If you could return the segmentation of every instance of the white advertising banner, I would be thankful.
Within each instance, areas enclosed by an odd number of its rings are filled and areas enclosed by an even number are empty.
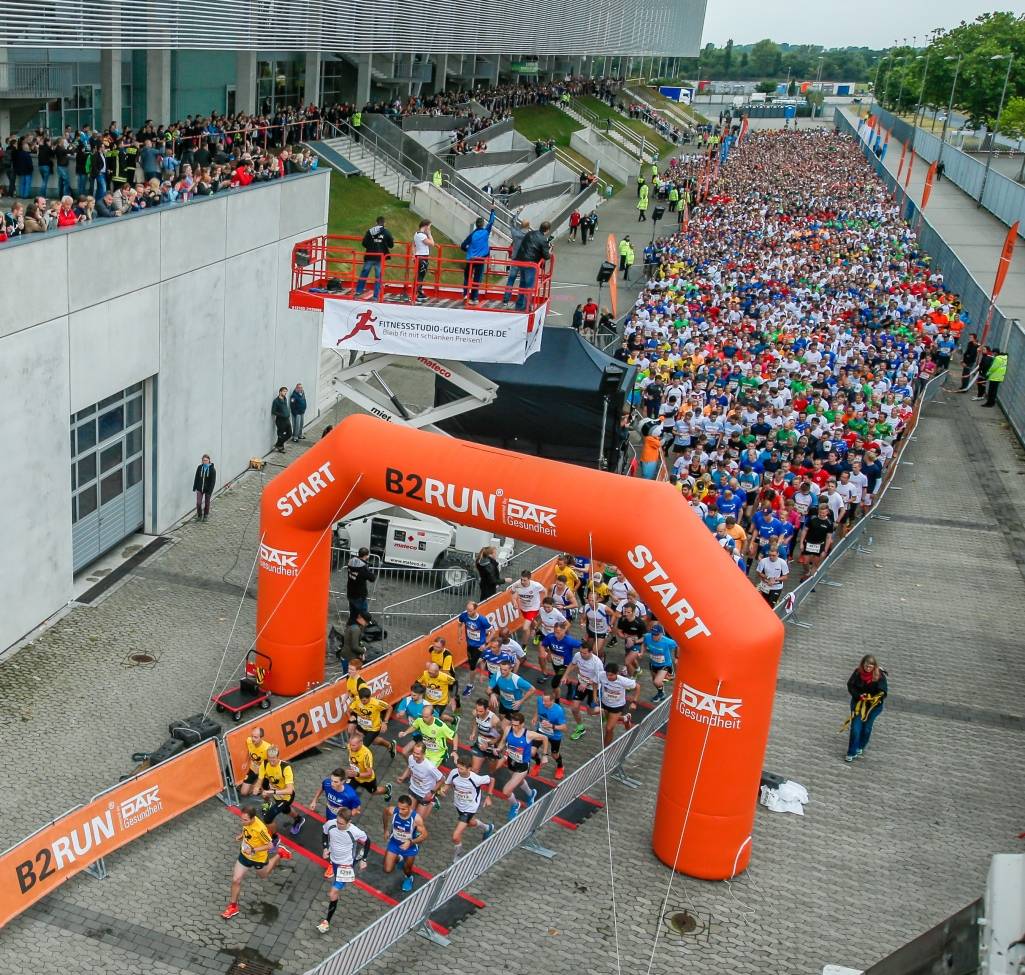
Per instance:
[[[327,298],[324,303],[323,347],[463,361],[522,363],[540,348],[547,304],[530,313],[477,311],[420,305],[408,305]]]

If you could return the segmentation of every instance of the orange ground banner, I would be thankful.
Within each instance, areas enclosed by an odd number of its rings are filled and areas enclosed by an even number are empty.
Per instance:
[[[606,260],[613,264],[614,270],[608,284],[610,296],[610,309],[613,317],[618,317],[618,287],[616,269],[619,263],[618,244],[615,235],[610,233],[607,238],[606,247]]]
[[[105,792],[88,804],[61,817],[0,857],[0,927],[69,879],[96,861],[217,794],[224,786],[216,743],[208,741]]]
[[[263,727],[267,741],[278,747],[283,758],[289,760],[348,728],[348,700],[345,679],[338,679],[308,692],[225,733],[224,738],[229,753],[236,782],[242,782],[247,772],[246,739],[254,727]],[[376,697],[394,704],[408,693],[410,687],[425,670],[429,646],[436,637],[443,637],[458,666],[464,664],[468,656],[462,628],[455,619],[451,619],[430,632],[371,662],[361,672]],[[522,618],[513,595],[503,590],[480,605],[480,611],[496,626],[519,627]],[[554,581],[554,559],[532,571],[532,577],[549,589]]]
[[[928,169],[926,176],[921,203],[920,210],[924,211],[929,202],[938,166],[937,162],[933,162]]]

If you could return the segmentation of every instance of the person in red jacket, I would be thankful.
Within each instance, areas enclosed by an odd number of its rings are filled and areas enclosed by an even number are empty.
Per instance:
[[[574,210],[571,214],[569,220],[569,240],[576,240],[577,233],[581,222],[581,216],[578,210]]]
[[[57,215],[57,226],[60,228],[74,226],[79,222],[79,218],[75,213],[73,208],[74,204],[72,197],[68,196],[61,197],[60,206]]]

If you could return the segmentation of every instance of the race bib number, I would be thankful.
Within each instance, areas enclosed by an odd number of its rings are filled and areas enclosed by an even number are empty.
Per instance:
[[[552,722],[547,720],[542,720],[540,723],[540,730],[543,734],[550,735],[554,732],[554,728]]]
[[[821,551],[822,547],[822,543],[806,543],[805,548],[806,552],[810,554],[817,554]]]
[[[372,726],[373,722],[368,718],[361,715],[357,715],[357,722],[360,728],[367,730],[374,730]]]
[[[514,747],[507,747],[507,753],[510,760],[522,764],[523,762],[523,757],[524,753],[522,748]]]
[[[241,845],[241,851],[246,857],[251,857],[253,853],[253,849],[251,845],[247,842],[243,841]]]
[[[426,696],[433,701],[439,701],[442,696],[441,688],[432,686],[426,689]]]
[[[342,883],[352,883],[355,879],[355,873],[353,865],[337,865],[335,871],[335,882]]]

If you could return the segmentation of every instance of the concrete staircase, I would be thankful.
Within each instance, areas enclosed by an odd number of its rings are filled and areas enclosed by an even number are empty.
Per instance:
[[[391,194],[407,202],[411,199],[413,185],[416,181],[408,171],[403,171],[389,161],[372,152],[368,141],[357,142],[348,135],[339,134],[323,140],[324,144],[343,156],[359,169],[362,173]],[[327,156],[320,157],[331,166],[332,160]],[[338,167],[334,167],[345,175],[349,175]]]
[[[649,162],[653,160],[652,148],[646,147],[642,148],[642,137],[615,122],[607,128],[604,121],[576,102],[567,103],[560,100],[556,104],[561,110],[580,124],[590,128],[609,141],[641,162]]]

